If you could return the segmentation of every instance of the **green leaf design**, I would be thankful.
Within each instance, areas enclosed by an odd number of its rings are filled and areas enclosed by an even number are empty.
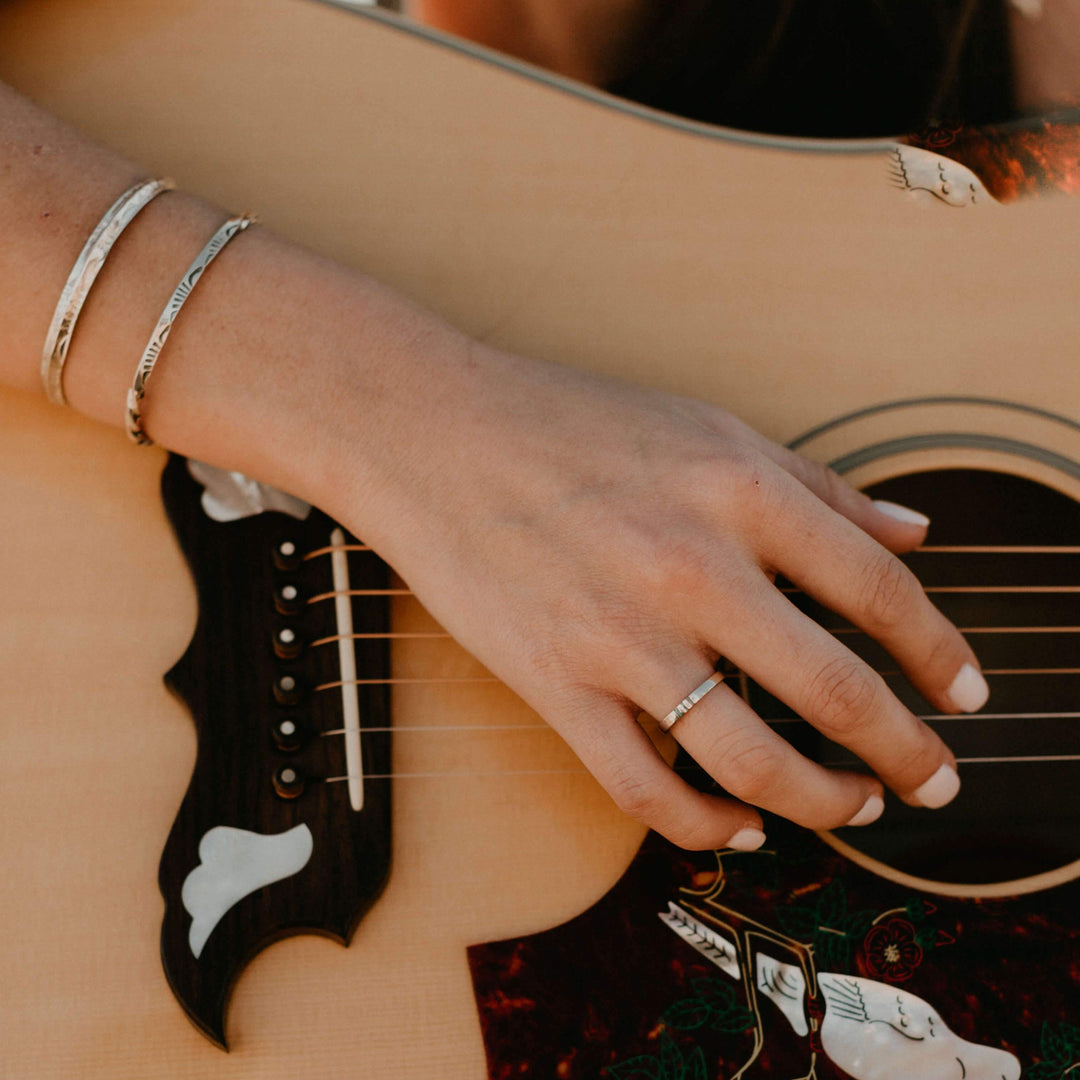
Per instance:
[[[1042,1062],[1025,1068],[1023,1074],[1023,1080],[1060,1080],[1063,1072],[1063,1067],[1056,1064]]]
[[[817,906],[817,914],[820,925],[840,929],[847,919],[847,897],[841,881],[837,880],[830,883],[819,895]]]
[[[710,1025],[712,1029],[725,1033],[734,1034],[744,1033],[755,1025],[755,1017],[751,1010],[741,1005],[734,1005],[725,1011],[716,1013]]]
[[[825,970],[841,972],[849,968],[851,955],[851,939],[845,934],[836,934],[824,932],[819,932],[814,938],[814,947],[818,965]]]
[[[907,900],[905,907],[905,912],[909,920],[916,925],[925,921],[927,917],[926,903],[921,897],[913,896]]]
[[[799,904],[777,909],[776,914],[781,927],[786,934],[799,941],[806,942],[812,942],[817,932],[819,921],[816,905],[812,906]]]
[[[698,996],[703,999],[713,1008],[726,1008],[734,1004],[736,999],[735,989],[727,982],[711,976],[701,976],[693,979],[691,985]]]
[[[699,1045],[688,1060],[685,1073],[685,1080],[709,1080],[707,1065],[703,1049]]]
[[[659,1076],[660,1080],[684,1080],[685,1065],[682,1053],[678,1045],[665,1030],[660,1037],[660,1052],[659,1057],[660,1069]]]
[[[931,949],[936,945],[938,934],[937,929],[931,925],[927,924],[916,926],[915,937],[916,942],[925,950]]]
[[[845,922],[844,929],[848,936],[854,939],[861,940],[872,927],[875,915],[871,910],[864,910],[850,915]]]
[[[712,1011],[712,1007],[709,1002],[700,997],[682,999],[672,1004],[665,1012],[662,1017],[662,1022],[666,1025],[677,1030],[688,1031],[702,1026],[709,1018]]]
[[[1069,1049],[1073,1059],[1080,1056],[1080,1026],[1064,1023],[1061,1026],[1064,1039]],[[1070,1065],[1075,1062],[1071,1059]]]
[[[608,1076],[616,1080],[661,1080],[661,1066],[658,1058],[651,1055],[639,1055],[608,1067],[606,1071]]]
[[[1066,1030],[1069,1025],[1045,1022],[1042,1028],[1040,1044],[1041,1056],[1045,1063],[1051,1063],[1063,1069],[1071,1064],[1073,1046]]]
[[[791,937],[813,945],[819,963],[829,970],[844,971],[850,967],[853,944],[863,938],[873,923],[874,913],[866,910],[848,914],[847,896],[841,881],[834,881],[823,889],[814,904],[795,904],[777,911],[777,918],[783,930]]]

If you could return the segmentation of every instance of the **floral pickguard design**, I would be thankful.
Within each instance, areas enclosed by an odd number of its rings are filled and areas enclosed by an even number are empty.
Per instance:
[[[916,894],[853,865],[817,838],[779,819],[767,821],[768,849],[753,853],[687,853],[650,834],[620,882],[594,907],[566,924],[532,936],[471,947],[469,957],[492,1080],[537,1076],[562,1080],[974,1080],[1065,1080],[1080,1074],[1080,951],[1076,947],[1080,886],[1073,882],[1027,896],[978,900]]]

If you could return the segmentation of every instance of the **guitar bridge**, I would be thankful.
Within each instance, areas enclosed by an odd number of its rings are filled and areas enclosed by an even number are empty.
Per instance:
[[[196,765],[160,861],[159,884],[165,903],[160,951],[169,985],[191,1020],[209,1039],[226,1049],[226,1009],[231,988],[252,956],[277,939],[314,932],[347,944],[360,919],[381,893],[389,874],[391,846],[391,766],[389,682],[390,570],[377,556],[319,510],[248,479],[172,456],[161,481],[165,507],[196,583],[198,623],[186,652],[166,676],[167,684],[189,707],[199,737]]]

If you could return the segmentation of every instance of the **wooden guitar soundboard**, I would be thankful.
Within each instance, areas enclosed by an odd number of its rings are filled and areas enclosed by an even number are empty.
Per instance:
[[[840,466],[859,485],[947,468],[997,471],[1080,501],[1080,254],[1080,201],[1057,198],[998,207],[956,170],[943,182],[896,184],[897,163],[923,177],[927,161],[890,144],[787,143],[741,136],[658,116],[372,14],[317,0],[15,0],[0,7],[0,77],[85,131],[224,206],[254,210],[269,227],[388,282],[485,342],[717,401],[770,436]],[[190,1025],[161,971],[158,863],[196,762],[196,729],[161,681],[185,651],[196,626],[196,592],[160,502],[161,453],[130,448],[122,436],[13,393],[0,396],[0,499],[7,516],[8,572],[0,628],[0,758],[4,763],[0,841],[0,1075],[16,1078],[326,1077],[480,1079],[486,1062],[465,948],[558,926],[592,906],[619,880],[644,838],[535,716],[452,641],[431,637],[393,644],[392,676],[436,680],[394,686],[393,863],[385,890],[360,922],[349,948],[311,936],[292,937],[257,955],[237,983],[228,1011],[226,1056]],[[1080,854],[1069,851],[1013,881],[946,883],[858,858],[906,894],[999,897],[1071,887]],[[408,595],[389,609],[395,631],[439,630]],[[1007,1038],[1018,1059],[1042,1064],[1034,1019]],[[1063,819],[1076,823],[1075,785],[1064,784]],[[1039,709],[1080,712],[1079,698]],[[817,1076],[841,1076],[819,1055]],[[968,1033],[996,1046],[994,1030]]]

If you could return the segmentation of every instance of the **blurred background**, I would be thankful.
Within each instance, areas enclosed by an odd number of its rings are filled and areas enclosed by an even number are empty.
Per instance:
[[[377,0],[400,17],[461,37],[629,100],[685,118],[756,133],[838,139],[893,136],[962,161],[980,173],[994,194],[1003,199],[1050,189],[1080,190],[1080,0]]]

